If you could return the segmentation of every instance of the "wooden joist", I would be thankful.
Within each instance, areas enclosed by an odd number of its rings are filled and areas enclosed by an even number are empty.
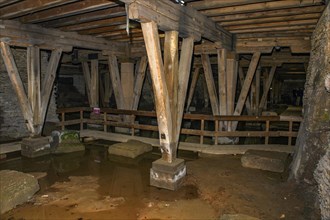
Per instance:
[[[20,46],[25,47],[36,45],[43,49],[48,49],[61,48],[65,51],[71,51],[73,47],[83,48],[87,49],[106,50],[117,52],[117,54],[121,54],[125,53],[126,49],[126,44],[109,42],[109,41],[91,36],[80,35],[76,33],[72,32],[64,32],[53,29],[49,29],[43,28],[37,25],[32,25],[22,24],[16,21],[0,20],[0,40],[10,45]]]
[[[202,37],[215,42],[220,42],[222,47],[226,48],[231,50],[233,44],[232,35],[210,19],[190,7],[183,7],[170,1],[162,0],[155,1],[151,0],[121,0],[129,5],[129,18],[143,23],[153,21],[157,23],[161,31],[169,31],[173,30],[178,31],[180,37],[193,37],[197,42]]]

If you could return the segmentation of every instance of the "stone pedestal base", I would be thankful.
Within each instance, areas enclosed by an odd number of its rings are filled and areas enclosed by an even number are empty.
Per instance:
[[[49,137],[38,137],[36,138],[26,138],[22,140],[21,147],[21,155],[26,157],[33,158],[45,155],[50,154],[50,142]]]
[[[153,186],[166,189],[173,190],[177,190],[181,185],[186,174],[186,167],[183,159],[179,159],[177,158],[171,163],[169,163],[162,159],[157,160],[152,163],[152,167],[150,170],[150,185]]]

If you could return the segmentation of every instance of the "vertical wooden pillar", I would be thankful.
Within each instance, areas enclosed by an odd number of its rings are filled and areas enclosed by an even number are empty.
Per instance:
[[[261,74],[261,69],[260,65],[257,69],[256,74],[256,95],[255,97],[256,101],[255,105],[256,109],[256,113],[254,114],[259,115],[259,107],[258,109],[260,98],[260,84],[261,80],[260,82]]]
[[[270,89],[274,76],[276,69],[276,65],[273,65],[269,74],[267,82],[264,89],[264,92],[260,101],[259,108],[261,112],[261,109],[265,107],[267,102],[268,93]]]
[[[240,83],[242,89],[244,82],[244,72],[242,67],[239,67],[238,71],[239,75]],[[250,100],[248,99],[247,98],[245,104],[248,115],[252,115]]]
[[[109,72],[108,72],[104,74],[104,98],[103,103],[104,101],[104,107],[109,107],[109,104],[111,96],[113,91],[112,88],[112,84],[110,78]]]
[[[227,54],[226,67],[227,90],[227,115],[233,115],[234,109],[236,90],[238,71],[237,72],[238,65],[237,58],[236,54],[232,52]],[[228,122],[227,130],[231,132],[231,122]]]
[[[190,87],[187,100],[186,107],[186,112],[190,111],[189,110],[194,93],[197,83],[199,75],[200,69],[199,67],[196,67],[193,73],[193,74]]]
[[[227,83],[226,70],[227,50],[225,49],[219,49],[217,50],[218,64],[218,76],[219,94],[220,114],[221,115],[227,115]]]
[[[116,55],[110,54],[108,56],[108,62],[110,75],[113,89],[115,97],[116,103],[118,109],[122,109],[125,108],[124,105],[123,90],[120,78],[119,69]]]
[[[122,62],[121,65],[121,81],[123,94],[123,99],[124,103],[123,107],[126,109],[131,109],[133,99],[134,79],[134,63],[130,62]]]
[[[90,91],[91,99],[90,106],[93,107],[99,107],[99,77],[98,64],[98,60],[92,60],[91,63],[91,76]]]
[[[141,57],[140,61],[136,68],[135,81],[133,95],[132,107],[130,108],[133,110],[137,110],[139,102],[141,95],[143,84],[146,75],[147,63],[147,56],[142,56],[144,57]]]

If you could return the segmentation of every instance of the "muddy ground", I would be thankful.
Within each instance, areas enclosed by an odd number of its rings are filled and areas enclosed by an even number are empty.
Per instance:
[[[48,174],[40,177],[39,182],[41,189],[28,203],[21,205],[1,216],[0,219],[34,219],[73,219],[77,220],[90,219],[217,219],[224,214],[244,214],[261,219],[319,219],[318,212],[307,206],[300,190],[292,183],[286,182],[286,176],[270,172],[241,167],[240,156],[207,156],[199,157],[195,154],[182,152],[178,155],[186,159],[187,173],[183,186],[176,192],[149,186],[149,170],[153,161],[160,157],[159,152],[147,154],[135,160],[109,156],[108,157],[105,144],[89,145],[85,152],[81,152],[55,156],[50,156],[34,159],[12,157],[0,163],[0,169],[12,169],[25,172],[39,173],[43,172]]]

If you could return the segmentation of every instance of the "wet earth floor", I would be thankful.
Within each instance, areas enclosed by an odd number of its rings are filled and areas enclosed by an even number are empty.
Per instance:
[[[310,211],[306,208],[294,185],[287,182],[283,175],[265,171],[243,168],[240,162],[240,156],[215,156],[199,157],[193,153],[179,152],[179,157],[185,158],[187,167],[187,175],[181,188],[176,191],[170,191],[149,186],[149,172],[152,162],[160,157],[158,150],[140,157],[135,160],[107,155],[107,143],[86,144],[86,151],[61,155],[54,155],[31,159],[18,157],[9,159],[0,163],[0,169],[11,169],[33,174],[39,177],[40,191],[28,202],[2,215],[0,219],[27,219],[74,219],[78,220],[97,219],[218,219],[224,214],[243,214],[262,219],[311,219],[306,217]]]

